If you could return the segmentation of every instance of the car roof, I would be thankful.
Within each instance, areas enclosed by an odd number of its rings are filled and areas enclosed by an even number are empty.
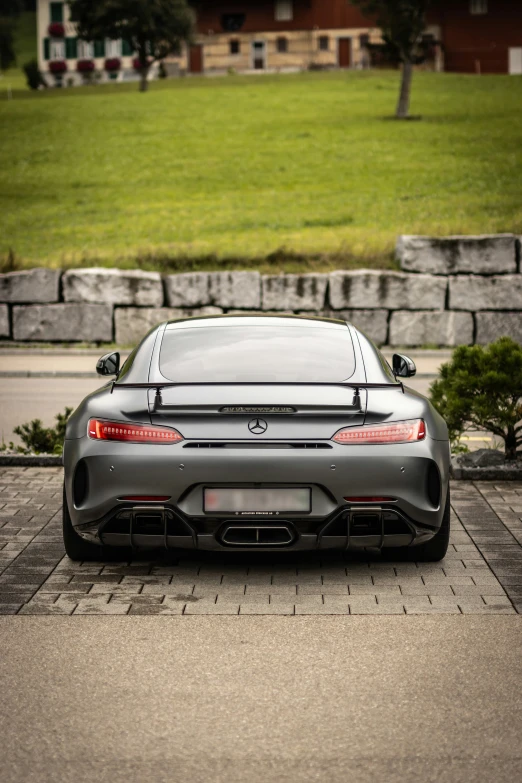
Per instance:
[[[266,326],[314,328],[347,328],[347,322],[340,319],[332,319],[318,316],[268,313],[232,313],[228,314],[207,315],[171,320],[167,322],[166,327],[168,329],[203,327],[258,326]]]

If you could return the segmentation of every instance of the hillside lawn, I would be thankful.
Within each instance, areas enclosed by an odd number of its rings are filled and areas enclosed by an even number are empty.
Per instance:
[[[398,123],[391,119],[397,96],[399,73],[378,71],[171,79],[153,83],[148,94],[139,94],[135,83],[31,92],[19,86],[10,102],[0,86],[0,258],[4,269],[19,266],[115,265],[165,270],[248,267],[277,271],[300,271],[362,266],[394,266],[393,253],[397,234],[522,232],[522,78],[415,73],[411,111],[423,120]]]

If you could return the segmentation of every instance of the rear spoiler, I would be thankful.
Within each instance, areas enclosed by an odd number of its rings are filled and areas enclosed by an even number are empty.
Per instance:
[[[334,386],[354,389],[354,396],[351,407],[360,407],[360,390],[375,389],[399,389],[404,393],[404,388],[402,382],[390,383],[355,383],[343,382],[339,383],[299,382],[260,382],[253,384],[249,382],[188,382],[184,383],[174,382],[118,383],[114,381],[111,386],[111,395],[115,390],[124,389],[156,389],[153,410],[158,411],[162,409],[171,409],[176,406],[163,405],[162,390],[170,388],[177,388],[187,386],[277,386]]]

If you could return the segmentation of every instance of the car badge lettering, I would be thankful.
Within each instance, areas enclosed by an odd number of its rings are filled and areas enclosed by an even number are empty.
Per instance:
[[[249,421],[248,428],[251,433],[257,435],[263,434],[267,429],[267,423],[264,419],[256,418]]]
[[[296,412],[295,408],[287,406],[225,406],[220,408],[220,413],[231,414],[243,414],[247,413],[252,414],[291,414]]]

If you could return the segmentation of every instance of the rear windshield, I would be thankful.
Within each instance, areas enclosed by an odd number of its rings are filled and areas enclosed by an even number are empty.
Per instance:
[[[165,330],[160,353],[160,370],[164,377],[172,381],[185,383],[198,382],[271,382],[330,383],[341,382],[350,378],[355,371],[355,359],[352,341],[348,328],[324,328],[280,326],[248,326],[205,327]]]

